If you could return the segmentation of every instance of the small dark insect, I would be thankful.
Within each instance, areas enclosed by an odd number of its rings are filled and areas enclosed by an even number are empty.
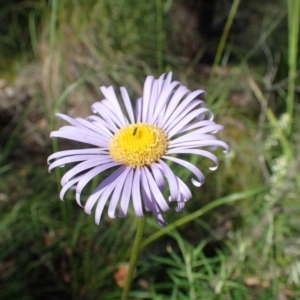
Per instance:
[[[138,128],[139,127],[134,128],[133,135],[133,137],[136,133]]]

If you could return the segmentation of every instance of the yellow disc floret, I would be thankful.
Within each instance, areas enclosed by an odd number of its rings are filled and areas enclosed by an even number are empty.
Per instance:
[[[164,130],[154,125],[145,123],[138,123],[129,125],[119,130],[112,139],[109,145],[109,151],[111,156],[114,160],[125,164],[134,168],[149,165],[153,163],[163,156],[166,152],[168,144],[167,134]]]

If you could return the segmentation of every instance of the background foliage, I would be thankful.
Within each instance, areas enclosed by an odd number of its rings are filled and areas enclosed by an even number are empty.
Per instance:
[[[212,15],[204,1],[157,0],[151,1],[113,0],[21,1],[0,1],[0,221],[0,289],[2,299],[119,299],[121,294],[116,277],[128,260],[137,221],[132,213],[125,219],[110,220],[106,217],[98,227],[74,202],[74,194],[68,193],[65,203],[58,200],[60,172],[47,173],[46,159],[53,149],[48,133],[61,125],[53,116],[58,111],[81,117],[90,115],[90,105],[102,97],[97,88],[102,85],[126,86],[134,99],[141,94],[143,81],[148,74],[158,75],[166,71],[172,71],[174,76],[192,89],[203,88],[208,92],[207,106],[215,112],[216,120],[225,125],[226,130],[218,135],[230,145],[232,153],[225,157],[220,151],[221,163],[217,172],[209,172],[207,161],[191,156],[190,160],[204,171],[207,181],[201,189],[193,188],[194,198],[189,202],[185,211],[179,214],[172,209],[166,215],[169,226],[161,229],[150,216],[131,296],[135,299],[300,299],[299,205],[300,167],[299,144],[299,26],[300,2],[296,0],[258,1],[227,0],[211,1],[215,6]],[[191,174],[173,166],[175,173],[189,183]],[[58,144],[60,149],[75,146],[66,142]]]

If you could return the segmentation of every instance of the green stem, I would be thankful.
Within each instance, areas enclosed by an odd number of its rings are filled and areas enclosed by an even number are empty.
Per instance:
[[[162,19],[163,15],[162,8],[162,4],[161,0],[156,0],[156,21],[157,41],[157,61],[158,69],[159,73],[162,73],[163,67],[163,38]]]
[[[171,224],[167,226],[162,228],[144,240],[141,246],[142,250],[144,248],[156,240],[164,235],[168,234],[174,230],[174,229],[194,220],[200,217],[206,213],[210,211],[219,206],[232,203],[260,193],[266,190],[266,187],[263,186],[261,187],[250,190],[232,194],[211,202],[207,204],[200,209],[181,218]]]
[[[240,3],[240,0],[234,0],[231,7],[228,18],[226,22],[225,27],[222,34],[218,47],[216,55],[213,66],[213,72],[220,63],[221,57],[221,56],[225,47],[226,41],[230,30],[234,19],[237,12],[238,7]]]
[[[292,122],[294,114],[295,87],[296,86],[297,68],[298,47],[299,39],[300,11],[300,0],[287,0],[288,8],[288,68],[289,66],[288,76],[289,82],[288,82],[287,105],[287,111],[290,117],[290,121],[288,129],[288,134],[290,134],[292,129]]]
[[[123,288],[122,300],[126,300],[128,299],[128,295],[130,290],[133,278],[137,260],[140,251],[140,247],[143,235],[146,222],[146,216],[143,216],[145,217],[139,219],[138,222],[138,227],[135,238],[133,246],[131,253],[129,268],[124,289]]]

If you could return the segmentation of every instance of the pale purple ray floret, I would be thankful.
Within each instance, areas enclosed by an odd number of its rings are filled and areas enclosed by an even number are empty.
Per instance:
[[[93,147],[86,149],[60,151],[48,156],[49,171],[57,167],[63,167],[71,162],[77,164],[65,173],[61,180],[62,189],[59,196],[63,200],[66,191],[73,188],[76,192],[76,201],[89,214],[95,209],[95,220],[98,225],[104,208],[108,202],[108,217],[115,218],[117,209],[120,217],[126,217],[131,202],[137,217],[143,217],[145,211],[151,211],[160,225],[167,225],[161,214],[169,209],[169,202],[177,202],[176,211],[182,210],[188,200],[192,198],[192,193],[186,184],[178,177],[174,173],[165,161],[171,161],[188,169],[194,176],[192,183],[198,187],[203,184],[205,178],[201,171],[191,163],[181,158],[175,157],[178,153],[182,156],[192,154],[203,156],[213,161],[214,165],[210,170],[215,170],[218,166],[218,159],[211,151],[219,147],[223,148],[225,152],[229,151],[229,146],[214,135],[217,131],[222,130],[223,126],[213,121],[213,113],[205,107],[205,102],[200,99],[205,93],[202,89],[192,92],[178,81],[171,81],[171,73],[162,75],[158,80],[148,75],[144,85],[143,96],[137,100],[133,109],[127,90],[123,87],[120,88],[122,101],[119,101],[112,87],[100,87],[105,99],[92,105],[92,110],[94,114],[85,119],[79,118],[74,119],[66,115],[58,113],[57,115],[71,125],[61,127],[58,131],[51,132],[50,137],[67,139],[91,145]],[[121,129],[131,124],[138,124],[141,123],[152,124],[162,129],[167,135],[168,142],[166,152],[158,159],[151,164],[138,167],[134,167],[114,159],[109,150],[110,143],[116,133]],[[81,194],[88,183],[98,175],[110,169],[109,174],[95,189],[88,198],[85,204],[81,204]],[[170,195],[167,201],[162,194],[167,184]]]

